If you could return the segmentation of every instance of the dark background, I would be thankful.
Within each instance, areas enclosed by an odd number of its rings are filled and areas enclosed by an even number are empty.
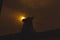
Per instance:
[[[18,19],[17,16],[21,15],[32,16],[36,19],[33,20],[34,30],[35,28],[36,32],[42,32],[55,29],[59,29],[60,27],[60,0],[3,0],[3,4],[2,11],[0,18],[0,35],[3,35],[13,33],[20,32],[22,27],[21,23],[18,23],[20,22],[16,20]]]

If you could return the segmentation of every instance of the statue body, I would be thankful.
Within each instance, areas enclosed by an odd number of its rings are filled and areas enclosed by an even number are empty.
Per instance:
[[[24,33],[29,32],[34,32],[32,21],[34,19],[31,17],[29,17],[23,20],[24,24],[23,25],[22,32],[26,32]]]
[[[33,38],[33,31],[34,33],[32,21],[34,19],[31,17],[29,17],[23,20],[24,23],[23,26],[21,33],[22,33],[22,40],[32,40]]]

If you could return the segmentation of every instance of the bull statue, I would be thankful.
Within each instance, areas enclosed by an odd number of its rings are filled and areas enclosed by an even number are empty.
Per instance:
[[[34,32],[32,21],[34,18],[32,17],[28,17],[28,18],[21,20],[24,22],[22,30],[22,32]]]
[[[21,32],[22,34],[22,40],[32,40],[33,38],[33,33],[35,32],[33,28],[33,24],[32,23],[33,17],[28,17],[28,18],[21,20],[24,22],[23,27]]]

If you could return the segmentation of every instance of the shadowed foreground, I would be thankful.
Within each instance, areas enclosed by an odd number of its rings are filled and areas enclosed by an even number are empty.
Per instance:
[[[60,30],[56,31],[53,31],[49,32],[51,31],[46,32],[42,32],[38,33],[37,32],[33,33],[29,33],[24,35],[21,33],[10,34],[8,35],[2,36],[1,35],[0,40],[46,40],[44,39],[49,40],[60,40]],[[24,39],[24,37],[26,38],[28,39]],[[31,38],[31,36],[32,36],[32,37]]]

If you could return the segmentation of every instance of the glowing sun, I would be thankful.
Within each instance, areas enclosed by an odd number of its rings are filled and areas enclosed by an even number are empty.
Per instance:
[[[24,16],[19,16],[18,19],[22,24],[22,20],[27,18]]]

